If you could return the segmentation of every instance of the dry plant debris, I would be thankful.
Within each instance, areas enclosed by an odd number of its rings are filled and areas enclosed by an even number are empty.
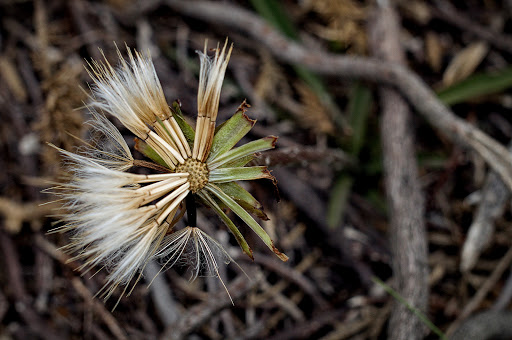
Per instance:
[[[258,0],[260,5],[245,1],[118,0],[114,1],[65,0],[0,1],[0,165],[3,170],[0,174],[0,337],[10,339],[166,339],[170,338],[255,339],[383,339],[394,333],[396,302],[371,280],[375,275],[401,291],[405,282],[395,285],[400,273],[392,264],[398,255],[390,242],[397,213],[387,205],[386,185],[390,180],[382,165],[397,157],[388,148],[384,154],[380,142],[394,126],[381,127],[388,84],[411,115],[405,126],[414,139],[419,184],[424,195],[425,238],[429,274],[422,279],[412,276],[407,287],[427,287],[429,295],[424,312],[435,325],[455,339],[469,339],[467,319],[480,331],[493,327],[491,335],[510,334],[509,309],[512,296],[511,258],[512,214],[507,198],[512,184],[512,156],[505,147],[512,138],[512,121],[510,117],[510,63],[512,56],[510,9],[505,1],[475,1],[454,4],[444,1],[397,1],[397,31],[387,38],[399,43],[406,58],[400,66],[370,54],[368,28],[377,19],[372,15],[380,2],[345,0],[293,1]],[[197,220],[243,268],[250,280],[236,266],[218,269],[232,295],[234,307],[218,281],[202,276],[192,283],[183,278],[187,271],[179,266],[162,273],[153,287],[141,284],[111,312],[120,291],[107,304],[92,297],[105,281],[108,272],[82,276],[76,271],[84,262],[71,260],[60,248],[69,242],[69,236],[46,233],[60,223],[56,206],[41,204],[55,199],[40,192],[58,179],[61,157],[44,143],[49,142],[70,152],[81,145],[78,138],[87,139],[91,133],[83,123],[90,119],[83,107],[91,81],[83,65],[86,60],[101,59],[100,47],[109,61],[116,61],[115,43],[151,53],[167,102],[180,98],[185,116],[195,119],[199,70],[195,50],[202,50],[204,40],[223,41],[228,36],[235,46],[221,96],[219,116],[224,120],[247,98],[259,120],[242,143],[272,134],[281,137],[277,149],[255,158],[250,166],[271,166],[277,179],[279,194],[270,183],[243,184],[262,204],[271,220],[261,225],[291,259],[285,264],[267,254],[265,245],[246,230],[241,230],[255,251],[255,261],[242,257],[236,241],[219,222],[212,210],[201,210]],[[342,219],[335,228],[329,228],[326,215],[329,202],[343,209]],[[439,89],[456,91],[458,103],[447,108],[435,95]],[[358,103],[353,90],[354,80],[372,94],[370,103]],[[128,146],[136,146],[128,130],[113,120]],[[279,30],[292,26],[298,39],[291,42]],[[467,236],[470,228],[486,234],[479,241]],[[434,334],[426,330],[413,338],[437,339]],[[267,7],[290,15],[275,18]],[[362,141],[357,153],[350,148],[354,139]],[[321,100],[320,87],[336,110]],[[222,210],[239,225],[232,211]],[[499,199],[490,207],[489,197]],[[489,315],[498,322],[487,323]]]

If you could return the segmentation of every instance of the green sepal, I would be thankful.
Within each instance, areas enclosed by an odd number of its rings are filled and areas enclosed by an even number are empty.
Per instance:
[[[214,184],[210,183],[204,187],[211,192],[223,203],[229,208],[237,215],[256,233],[269,249],[273,251],[282,261],[287,261],[288,257],[283,253],[278,250],[269,236],[266,232],[254,219],[246,210]]]
[[[251,194],[237,183],[235,182],[229,182],[227,183],[220,183],[216,184],[222,191],[232,198],[239,204],[247,211],[257,217],[263,220],[269,220],[268,216],[266,215],[260,202],[254,198]]]
[[[231,220],[224,212],[217,203],[214,198],[212,198],[206,190],[202,190],[197,193],[202,199],[205,204],[213,209],[217,213],[220,218],[229,229],[235,237],[237,241],[243,252],[247,255],[253,260],[254,260],[253,254],[252,250],[239,230]]]
[[[193,148],[193,145],[195,137],[195,132],[193,128],[187,123],[182,113],[180,104],[178,101],[174,101],[171,110],[176,121],[178,125],[182,131],[190,147]]]
[[[218,168],[210,171],[209,176],[209,182],[216,183],[220,183],[243,180],[247,180],[268,179],[274,180],[274,177],[270,173],[266,166],[256,166],[252,167],[247,167],[225,168]]]
[[[258,152],[264,151],[270,149],[275,148],[275,144],[278,138],[274,136],[268,136],[263,138],[253,141],[238,147],[230,150],[221,155],[215,160],[209,163],[209,167],[210,171],[219,167],[220,167],[229,162],[232,162],[253,155]]]
[[[246,165],[257,157],[255,156],[259,154],[257,152],[256,154],[252,154],[245,157],[240,158],[226,163],[221,166],[218,167],[220,168],[229,168],[242,167]]]
[[[223,124],[215,134],[209,156],[208,161],[215,161],[215,159],[232,148],[249,132],[256,122],[256,120],[252,120],[244,113],[244,109],[238,111],[228,120]]]
[[[167,168],[169,168],[169,167],[156,151],[149,146],[149,145],[140,139],[139,138],[135,138],[135,149],[156,163]]]

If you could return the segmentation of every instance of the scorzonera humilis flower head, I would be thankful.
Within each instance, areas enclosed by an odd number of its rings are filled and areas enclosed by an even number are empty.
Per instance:
[[[265,166],[247,166],[256,153],[274,148],[277,137],[270,136],[234,147],[248,133],[255,123],[244,114],[248,106],[244,102],[231,118],[216,128],[216,121],[222,84],[232,49],[227,49],[227,40],[222,49],[218,45],[213,56],[208,56],[206,50],[199,52],[200,60],[199,90],[197,99],[198,113],[195,129],[187,124],[176,101],[171,108],[166,102],[160,82],[150,58],[127,48],[127,60],[119,53],[119,65],[114,67],[107,60],[90,62],[87,69],[93,80],[91,99],[87,105],[92,117],[89,123],[95,139],[89,141],[75,153],[59,149],[65,159],[66,179],[53,189],[61,197],[66,211],[63,217],[64,225],[56,230],[71,232],[72,238],[66,250],[76,254],[74,259],[83,261],[82,269],[86,272],[98,266],[105,266],[110,270],[101,292],[107,299],[118,286],[124,286],[123,295],[131,282],[135,285],[148,261],[154,258],[164,258],[167,266],[186,261],[193,269],[193,277],[203,274],[218,276],[218,263],[233,261],[222,246],[197,226],[194,217],[196,199],[215,211],[234,236],[244,252],[252,259],[252,251],[241,233],[224,211],[227,207],[244,221],[282,261],[288,258],[276,248],[268,235],[253,217],[266,218],[260,203],[236,182],[257,179],[274,179]],[[135,159],[120,132],[106,117],[115,117],[136,136],[135,148],[148,158],[144,160]],[[178,230],[174,227],[187,210],[189,226]],[[142,174],[132,171],[138,167],[148,168],[150,173]]]

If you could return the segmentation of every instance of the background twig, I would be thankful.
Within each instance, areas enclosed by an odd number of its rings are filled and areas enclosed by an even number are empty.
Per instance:
[[[397,63],[367,58],[357,58],[331,55],[317,50],[308,49],[285,38],[260,19],[249,12],[238,7],[222,3],[199,1],[188,2],[180,0],[165,0],[168,5],[184,14],[206,21],[220,23],[245,31],[268,47],[279,59],[294,64],[301,64],[318,73],[356,79],[362,79],[387,84],[397,88],[406,98],[416,111],[420,113],[434,126],[455,142],[471,147],[499,174],[512,191],[512,157],[507,151],[505,147],[478,129],[457,117],[444,105],[440,102],[432,91],[420,78],[405,67]]]
[[[398,292],[410,305],[424,313],[427,309],[429,288],[426,280],[428,276],[427,257],[427,247],[424,214],[424,198],[419,184],[414,145],[413,129],[411,127],[411,116],[408,105],[394,89],[383,88],[379,90],[382,109],[381,128],[386,188],[390,213],[390,234],[393,268],[396,288]],[[399,43],[399,19],[390,4],[378,6],[373,14],[370,27],[370,46],[374,55],[389,61],[404,63],[404,55]],[[397,301],[392,310],[388,334],[390,339],[422,339],[425,332],[425,326],[410,309]]]

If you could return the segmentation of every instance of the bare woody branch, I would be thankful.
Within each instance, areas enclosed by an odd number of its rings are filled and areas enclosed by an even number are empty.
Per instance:
[[[398,292],[411,305],[424,312],[428,309],[428,290],[427,241],[424,216],[424,198],[419,184],[414,145],[414,132],[411,127],[409,106],[396,90],[384,87],[379,89],[382,113],[380,122],[384,164],[386,189],[390,214],[390,235],[394,281]],[[399,20],[392,6],[381,5],[375,9],[369,26],[370,48],[374,55],[388,61],[405,62],[404,55],[399,42]],[[403,304],[395,302],[392,309],[388,335],[390,339],[423,339],[425,332],[425,328],[421,320]]]

